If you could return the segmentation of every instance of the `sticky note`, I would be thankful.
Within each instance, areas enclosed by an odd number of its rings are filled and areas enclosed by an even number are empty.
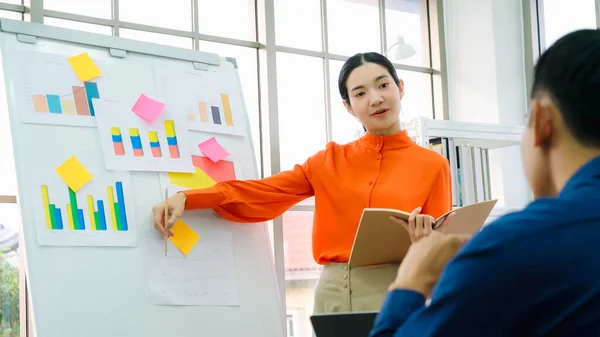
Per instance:
[[[173,227],[171,231],[174,235],[170,239],[173,244],[185,255],[188,255],[196,244],[200,237],[196,232],[181,220],[178,220],[176,224]]]
[[[166,105],[143,94],[141,94],[132,109],[133,112],[140,117],[150,122],[152,122],[156,120],[163,110]]]
[[[76,192],[89,182],[92,178],[92,174],[82,165],[76,157],[72,156],[62,164],[56,168],[56,171],[66,184],[75,192]]]
[[[199,144],[198,146],[200,150],[203,154],[214,162],[218,162],[223,159],[230,155],[217,141],[215,137],[213,137]]]
[[[68,61],[74,71],[78,77],[82,82],[88,81],[103,74],[90,57],[87,52],[69,58]]]

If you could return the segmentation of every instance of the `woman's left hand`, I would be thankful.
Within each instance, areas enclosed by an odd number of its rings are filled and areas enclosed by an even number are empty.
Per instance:
[[[434,217],[426,214],[420,214],[422,207],[417,207],[410,215],[408,222],[401,219],[395,217],[391,217],[392,220],[402,225],[408,232],[412,243],[416,242],[423,237],[428,236],[433,230]]]

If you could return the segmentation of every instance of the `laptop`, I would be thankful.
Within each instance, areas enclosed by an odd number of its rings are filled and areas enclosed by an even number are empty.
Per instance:
[[[317,314],[310,317],[314,332],[316,337],[368,337],[373,326],[378,312],[357,312],[355,313],[337,313]]]

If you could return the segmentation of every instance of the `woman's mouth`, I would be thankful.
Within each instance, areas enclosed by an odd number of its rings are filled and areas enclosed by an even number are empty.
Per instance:
[[[373,117],[379,117],[377,118],[385,117],[389,109],[380,109],[371,115]]]

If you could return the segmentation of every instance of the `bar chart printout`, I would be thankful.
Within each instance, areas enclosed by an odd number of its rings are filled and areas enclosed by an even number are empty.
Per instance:
[[[121,179],[114,179],[112,183],[103,185],[95,177],[93,182],[76,193],[66,185],[55,182],[51,184],[42,184],[37,188],[33,188],[31,192],[34,204],[38,239],[40,245],[62,246],[130,246],[135,245],[136,234],[130,219],[133,219],[132,200],[125,200],[131,193],[128,172],[114,172],[113,175],[122,175]]]
[[[155,66],[155,77],[159,96],[168,104],[178,104],[184,108],[190,130],[209,132],[241,136],[246,135],[245,111],[241,93],[235,85],[238,81],[234,69],[230,72],[210,72],[200,71],[196,72],[183,70],[175,71],[171,68]]]
[[[14,58],[14,63],[19,75],[14,77],[15,91],[23,93],[17,98],[22,122],[45,124],[82,126],[95,126],[95,112],[93,101],[101,98],[102,77],[82,83],[74,73],[65,56],[59,55],[27,51],[11,51],[9,58]],[[104,68],[104,63],[100,61],[95,61],[99,68]]]
[[[94,105],[98,112],[96,119],[106,168],[110,170],[145,171],[194,172],[188,139],[186,117],[171,111],[178,111],[175,107],[167,106],[160,116],[153,122],[144,121],[131,112],[129,107],[122,103],[114,101],[96,100]]]

